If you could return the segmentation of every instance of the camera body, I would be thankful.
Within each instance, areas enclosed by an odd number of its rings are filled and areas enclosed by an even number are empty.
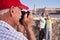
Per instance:
[[[26,13],[28,18],[30,12],[29,11],[25,12],[27,11],[21,11],[22,15],[20,19],[19,18],[19,22],[23,25],[24,14],[25,15]]]

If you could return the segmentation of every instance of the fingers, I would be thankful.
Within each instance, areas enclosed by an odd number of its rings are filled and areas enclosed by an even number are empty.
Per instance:
[[[29,19],[31,20],[32,18],[33,20],[32,11],[28,11],[30,12],[28,18]]]
[[[28,19],[27,18],[27,14],[24,15],[24,20]]]
[[[32,11],[30,11],[29,15],[27,13],[24,15],[24,19],[23,19],[23,25],[31,25],[32,22],[32,18],[34,18],[32,17]],[[28,15],[28,16],[27,16]]]
[[[32,11],[28,11],[31,13],[29,13],[29,17],[32,16]]]

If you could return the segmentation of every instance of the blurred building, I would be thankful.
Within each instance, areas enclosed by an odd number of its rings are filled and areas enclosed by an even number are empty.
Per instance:
[[[43,8],[34,8],[36,9],[31,11],[36,12],[34,13],[38,14],[44,11],[44,10],[48,13],[56,13],[56,11],[60,11],[60,8],[51,8],[45,7]]]
[[[34,20],[39,20],[41,14],[44,11],[46,12],[46,14],[53,13],[55,15],[56,12],[57,14],[60,13],[60,8],[47,8],[47,7],[44,7],[44,8],[35,8],[35,11],[34,10],[32,10],[33,11],[33,16],[34,18],[33,18]],[[54,17],[52,16],[52,17]],[[52,15],[52,14],[51,14]],[[56,16],[55,17],[56,17]]]

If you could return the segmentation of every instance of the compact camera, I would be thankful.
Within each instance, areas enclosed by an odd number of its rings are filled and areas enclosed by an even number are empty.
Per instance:
[[[28,18],[30,12],[29,11],[25,12],[27,11],[21,11],[22,15],[19,21],[22,25],[23,23],[24,16],[26,13]]]

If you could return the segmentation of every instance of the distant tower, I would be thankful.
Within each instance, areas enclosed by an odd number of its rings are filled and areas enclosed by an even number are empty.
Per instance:
[[[36,14],[36,7],[34,3],[33,13]]]

